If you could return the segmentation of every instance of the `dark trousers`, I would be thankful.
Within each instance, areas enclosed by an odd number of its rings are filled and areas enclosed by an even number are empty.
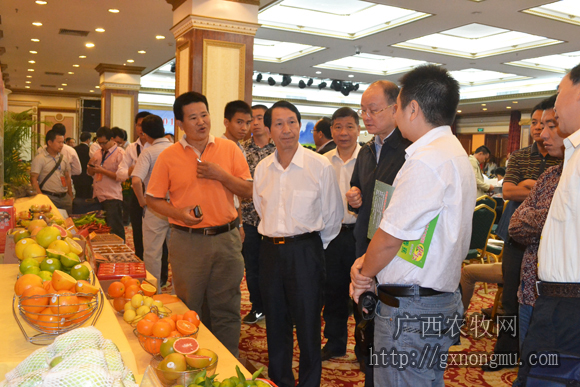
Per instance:
[[[525,382],[531,368],[530,361],[537,366],[541,366],[540,360],[536,354],[546,352],[570,355],[580,357],[580,328],[578,324],[580,317],[580,298],[548,297],[540,294],[535,304],[530,326],[524,341],[521,360],[524,364],[519,368],[518,378]],[[572,375],[559,375],[566,378]]]
[[[122,220],[122,211],[123,201],[114,199],[116,200],[106,200],[101,202],[102,207],[105,212],[105,216],[107,225],[111,228],[111,233],[115,234],[125,240],[125,232]]]
[[[123,224],[125,225],[129,225],[130,221],[131,204],[134,193],[131,188],[131,190],[129,194],[124,194],[123,197]]]
[[[324,305],[323,316],[325,323],[324,335],[327,340],[326,346],[332,353],[345,353],[347,344],[348,332],[347,322],[349,315],[349,305],[351,301],[349,296],[350,274],[350,270],[356,258],[354,237],[352,229],[344,229],[339,234],[328,246],[325,251],[326,279],[324,291]]]
[[[361,372],[365,373],[365,387],[374,387],[374,369],[371,365],[371,359],[369,355],[374,338],[374,320],[364,320],[358,309],[358,305],[353,300],[353,315],[356,324],[355,333],[355,346],[354,351],[358,361],[359,361]],[[356,237],[356,233],[355,231],[356,249],[356,258],[360,257],[365,254],[370,242],[365,233],[359,241]],[[368,339],[363,342],[361,339],[363,336]],[[361,226],[357,223],[355,229]],[[368,224],[364,227],[368,228]],[[366,345],[367,342],[371,344]]]
[[[168,279],[168,251],[167,240],[163,243],[162,258],[162,263],[160,281],[160,286],[162,286],[166,284]]]
[[[319,235],[308,239],[277,245],[266,240],[262,241],[260,249],[260,284],[266,321],[269,362],[268,376],[280,387],[295,387],[295,380],[292,370],[293,346],[293,318],[296,324],[296,332],[300,352],[299,371],[299,387],[320,387],[322,367],[321,363],[321,323],[320,316],[323,298],[323,287],[325,274],[323,246]]]
[[[133,231],[133,237],[135,249],[135,255],[139,257],[143,261],[143,235],[142,226],[143,208],[139,204],[139,202],[135,195],[133,190],[131,190],[131,196],[130,219]],[[120,209],[120,213],[123,211]]]
[[[263,312],[262,299],[259,280],[259,260],[261,240],[262,236],[258,232],[255,226],[244,223],[243,225],[245,236],[242,252],[244,258],[247,286],[248,288],[250,301],[252,305],[252,310],[261,313]]]
[[[515,338],[511,329],[500,330],[494,350],[495,353],[519,353],[519,317],[519,306],[517,298],[517,293],[520,283],[520,276],[522,259],[525,251],[525,247],[517,243],[510,238],[504,245],[504,249],[502,263],[503,287],[502,302],[505,316],[510,319],[515,316],[516,325],[515,330]]]

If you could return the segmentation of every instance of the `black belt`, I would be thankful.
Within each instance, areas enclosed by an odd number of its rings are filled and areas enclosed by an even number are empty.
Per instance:
[[[355,226],[355,223],[351,223],[353,224],[342,224],[341,228],[341,232],[354,230]]]
[[[378,288],[378,296],[380,301],[387,305],[398,308],[399,306],[399,300],[395,297],[411,297],[415,296],[415,291],[413,285],[380,285]],[[432,296],[445,293],[429,288],[419,287],[419,296],[424,297]]]
[[[538,295],[552,297],[579,298],[580,298],[580,283],[561,283],[547,282],[541,281],[536,283]]]
[[[212,227],[202,228],[194,228],[186,227],[174,224],[170,224],[171,227],[185,232],[212,236],[227,232],[234,229],[238,227],[239,222],[239,218],[236,219],[229,223],[224,225]]]
[[[62,198],[66,196],[67,194],[67,192],[59,193],[55,193],[47,191],[41,190],[42,193],[49,196],[53,196],[58,198]]]
[[[262,240],[264,240],[270,242],[274,244],[283,244],[295,242],[312,238],[318,236],[319,236],[319,232],[310,232],[312,233],[307,233],[294,236],[282,237],[272,237],[262,236]]]

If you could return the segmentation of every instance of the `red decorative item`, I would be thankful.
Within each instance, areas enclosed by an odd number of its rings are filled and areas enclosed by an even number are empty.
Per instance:
[[[129,276],[133,278],[140,279],[146,279],[146,273],[145,264],[142,262],[131,262],[129,263],[101,263],[98,270],[97,274],[97,278],[101,281],[108,280],[114,280],[119,279],[125,276]]]

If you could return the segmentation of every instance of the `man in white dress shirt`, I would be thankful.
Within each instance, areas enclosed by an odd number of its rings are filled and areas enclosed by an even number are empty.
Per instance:
[[[578,323],[580,316],[580,228],[580,130],[580,65],[576,65],[560,82],[554,109],[559,123],[559,129],[563,137],[567,137],[564,141],[565,150],[563,171],[552,201],[542,233],[538,253],[538,281],[537,285],[538,297],[536,301],[529,329],[524,341],[521,358],[524,366],[520,368],[518,377],[526,381],[530,381],[536,373],[542,373],[542,356],[547,359],[546,353],[571,355],[573,359],[568,361],[570,367],[563,367],[560,358],[556,368],[552,367],[550,373],[555,377],[571,380],[569,376],[578,373],[566,372],[573,367],[577,368],[580,361],[580,329]],[[576,384],[580,381],[576,375]],[[547,384],[545,380],[539,383]]]
[[[467,155],[449,126],[453,123],[459,99],[459,85],[443,67],[431,65],[418,67],[405,75],[400,82],[402,87],[397,100],[396,121],[403,136],[414,143],[406,149],[407,159],[393,183],[394,193],[365,255],[357,260],[351,270],[353,297],[357,303],[363,291],[374,289],[374,277],[378,280],[378,301],[376,309],[373,353],[371,358],[374,369],[374,381],[376,386],[443,386],[443,375],[446,364],[426,364],[420,361],[420,356],[440,359],[457,339],[463,312],[459,287],[461,265],[469,247],[476,190],[475,178]],[[406,254],[404,241],[420,240],[421,244]],[[426,228],[436,221],[430,242]],[[408,364],[397,354],[408,354]]]
[[[278,101],[265,114],[264,121],[276,146],[276,151],[261,161],[255,169],[253,198],[255,207],[260,219],[258,231],[263,237],[260,249],[260,285],[266,318],[267,337],[269,358],[269,376],[279,387],[294,387],[295,380],[292,370],[293,342],[293,319],[296,325],[296,331],[300,352],[299,385],[303,387],[320,386],[322,368],[321,363],[320,313],[322,308],[325,267],[323,249],[338,235],[344,214],[341,194],[333,168],[328,159],[302,147],[299,143],[300,127],[300,113],[294,105],[285,101]]]
[[[324,306],[323,315],[325,322],[324,335],[327,340],[321,355],[323,361],[345,355],[348,335],[347,322],[349,315],[349,305],[351,301],[349,297],[350,269],[356,258],[356,246],[353,232],[357,217],[354,213],[349,211],[345,195],[350,190],[350,183],[358,154],[361,147],[357,141],[360,133],[359,118],[356,112],[348,107],[343,107],[334,112],[331,121],[331,133],[337,148],[323,154],[331,163],[335,171],[342,197],[344,212],[340,234],[330,243],[325,251],[326,273],[326,280],[324,292]]]

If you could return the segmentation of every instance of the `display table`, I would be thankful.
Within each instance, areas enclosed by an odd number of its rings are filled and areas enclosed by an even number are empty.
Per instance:
[[[35,204],[40,205],[48,205],[52,206],[51,211],[55,218],[63,219],[61,214],[52,202],[47,195],[41,194],[37,194],[36,196],[30,197],[20,198],[15,200],[14,205],[15,211],[16,213],[24,211],[28,211],[31,205]]]
[[[0,316],[4,317],[0,321],[0,330],[2,334],[2,351],[0,351],[0,380],[8,372],[14,368],[30,354],[43,346],[31,344],[25,339],[12,315],[14,287],[19,271],[19,266],[15,264],[5,264],[0,266]],[[104,298],[104,304],[100,317],[94,326],[102,332],[104,338],[109,339],[116,344],[123,358],[125,364],[138,377],[139,371],[132,348],[117,321],[115,312],[108,301]],[[21,319],[22,325],[30,335],[37,331],[30,327],[27,322]]]
[[[220,375],[218,379],[222,380],[231,376],[236,376],[236,372],[235,368],[236,364],[247,377],[251,378],[251,374],[207,328],[202,323],[200,325],[197,339],[201,348],[206,348],[215,352],[218,356],[218,365],[215,373]],[[129,324],[124,321],[121,315],[117,314],[117,320],[127,338],[135,357],[139,374],[135,375],[138,381],[140,382],[147,367],[153,357],[142,348],[133,332],[134,328]],[[183,302],[179,301],[175,303],[167,304],[167,307],[172,310],[172,314],[183,314],[189,310]]]

